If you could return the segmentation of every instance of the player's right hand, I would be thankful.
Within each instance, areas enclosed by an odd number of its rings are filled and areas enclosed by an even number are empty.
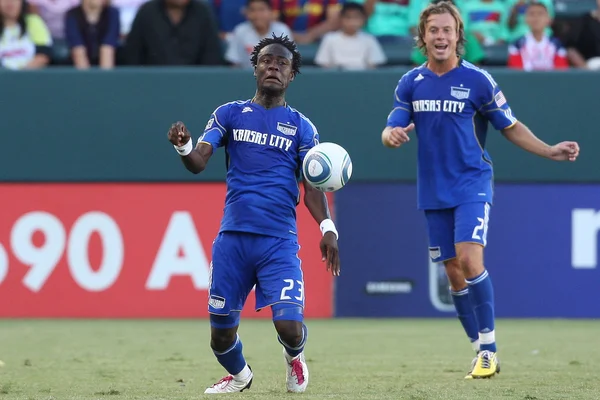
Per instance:
[[[410,140],[408,133],[414,129],[414,123],[410,123],[407,127],[403,128],[399,127],[395,127],[388,131],[387,142],[390,147],[398,147]]]
[[[178,146],[182,146],[186,144],[191,138],[191,134],[183,123],[179,121],[172,125],[168,132],[168,140],[174,145]]]

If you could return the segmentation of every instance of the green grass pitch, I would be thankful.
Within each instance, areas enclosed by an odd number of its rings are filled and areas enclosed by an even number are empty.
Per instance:
[[[524,400],[577,399],[600,399],[600,321],[538,320],[498,320],[497,331],[502,373],[494,379],[469,381],[462,380],[474,355],[456,319],[429,320],[401,319],[380,320],[341,319],[337,320],[308,320],[309,338],[306,353],[310,371],[310,383],[304,395],[285,393],[285,370],[281,349],[270,321],[243,320],[240,328],[245,354],[255,373],[254,384],[248,392],[224,396],[239,399],[285,399],[299,396],[304,399],[519,399]],[[202,391],[224,375],[209,349],[209,324],[204,320],[0,320],[0,358],[5,364],[0,370],[0,400],[176,399],[180,400],[210,398]]]

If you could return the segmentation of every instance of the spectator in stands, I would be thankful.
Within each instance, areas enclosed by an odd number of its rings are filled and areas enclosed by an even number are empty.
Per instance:
[[[308,44],[313,43],[319,40],[327,33],[338,29],[339,25],[339,13],[343,0],[271,0],[272,5],[277,18],[286,24],[292,29],[295,41],[299,44]]]
[[[570,37],[567,42],[568,56],[572,64],[578,68],[600,70],[600,0],[597,0],[597,9],[581,17],[571,28],[571,32]]]
[[[482,45],[487,46],[506,43],[509,37],[508,24],[509,11],[503,1],[497,0],[466,0],[458,3],[465,19],[465,23],[473,34]]]
[[[222,40],[228,40],[236,26],[246,21],[246,15],[245,11],[246,5],[246,0],[208,0],[212,7],[217,23],[219,34]]]
[[[37,69],[45,67],[49,64],[51,57],[52,38],[46,25],[38,15],[27,13],[27,5],[24,0],[0,0],[0,64],[3,68],[16,70],[21,69]]]
[[[73,7],[77,6],[80,2],[80,0],[29,0],[28,2],[30,11],[39,15],[45,22],[54,41],[59,40],[63,40],[65,37],[65,16],[67,11]]]
[[[117,9],[106,4],[106,0],[82,0],[81,5],[73,8],[67,12],[66,21],[66,37],[74,66],[79,69],[86,69],[92,66],[99,66],[105,69],[109,69],[115,67],[116,50],[119,39],[119,13]]]
[[[351,70],[361,70],[373,68],[386,63],[387,59],[385,54],[376,38],[371,34],[362,31],[367,19],[367,14],[364,8],[361,4],[351,2],[343,5],[340,15],[340,30],[338,31],[325,34],[316,54],[315,59],[315,63],[321,67],[330,68],[337,68]]]
[[[416,25],[421,10],[425,8],[429,2],[428,0],[349,0],[364,5],[368,18],[365,28],[365,31],[375,36],[381,41],[385,42],[394,41],[401,39],[411,40],[411,36],[416,35],[416,31],[412,33],[409,28]]]
[[[274,34],[278,36],[285,35],[291,38],[292,34],[289,28],[284,24],[274,20],[274,16],[270,0],[247,0],[246,14],[248,21],[239,24],[234,30],[228,42],[228,48],[224,58],[235,66],[251,68],[250,56],[255,45],[263,38],[272,36]]]
[[[515,69],[521,69],[526,71],[543,70],[565,69],[569,68],[566,51],[559,39],[549,36],[546,31],[551,23],[551,18],[545,4],[540,2],[532,2],[527,6],[526,17],[526,22],[530,31],[514,43],[509,46],[509,50],[508,67]]]
[[[531,31],[526,20],[526,12],[531,2],[544,4],[551,19],[555,16],[553,0],[506,0],[506,3],[510,10],[508,21],[509,35],[509,42],[512,43],[516,41]],[[545,32],[548,36],[552,36],[552,30],[550,26],[548,26]]]
[[[125,53],[126,63],[133,65],[180,65],[223,65],[222,48],[215,20],[209,5],[203,1],[197,0],[151,0],[141,6],[133,22],[131,30],[126,40]]]
[[[121,40],[124,40],[130,32],[133,21],[139,9],[148,0],[110,0],[110,5],[114,7],[118,10],[119,14],[119,20],[120,30],[119,35]]]

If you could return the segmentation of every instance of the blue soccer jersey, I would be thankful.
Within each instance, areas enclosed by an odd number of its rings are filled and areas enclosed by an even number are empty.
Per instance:
[[[308,118],[287,105],[271,109],[267,109],[249,100],[231,102],[220,106],[213,112],[199,141],[210,144],[214,150],[221,146],[225,146],[227,165],[227,191],[223,218],[221,224],[220,232],[232,231],[245,232],[284,238],[297,238],[296,215],[296,207],[299,202],[299,183],[302,163],[307,151],[320,142],[317,130]]]
[[[418,205],[420,209],[445,209],[472,202],[483,202],[492,203],[493,193],[493,171],[491,159],[485,148],[488,125],[488,120],[497,131],[511,127],[517,122],[501,90],[489,73],[461,59],[458,67],[441,76],[437,75],[423,65],[408,72],[400,80],[395,91],[394,108],[388,117],[387,127],[405,127],[413,120],[418,141]]]

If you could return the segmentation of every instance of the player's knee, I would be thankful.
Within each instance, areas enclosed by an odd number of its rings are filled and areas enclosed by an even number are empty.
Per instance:
[[[457,259],[461,269],[467,279],[483,272],[483,248],[479,245],[471,243],[462,243],[457,249]]]
[[[303,337],[303,326],[302,322],[289,320],[278,320],[274,321],[275,327],[281,340],[285,342],[288,346],[295,347],[301,344]]]
[[[211,340],[210,345],[213,350],[219,352],[224,352],[233,345],[236,339],[237,328],[239,324],[239,313],[230,313],[229,315],[225,316],[210,314],[211,332]]]
[[[454,259],[449,260],[444,263],[447,275],[450,285],[454,291],[458,291],[464,289],[467,285],[465,280],[465,276],[462,269],[458,259],[454,258]]]
[[[237,328],[222,329],[214,328],[214,326],[211,330],[211,340],[210,345],[213,350],[217,352],[225,352],[234,344],[236,340],[236,336]]]

